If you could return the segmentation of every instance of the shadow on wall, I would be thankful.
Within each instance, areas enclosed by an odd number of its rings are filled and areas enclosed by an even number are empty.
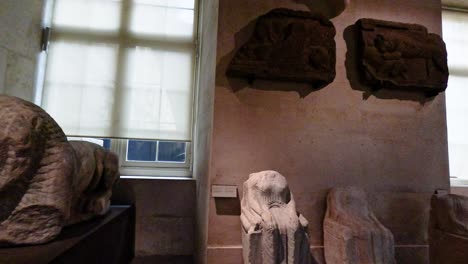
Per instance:
[[[342,13],[350,2],[350,0],[294,0],[294,2],[305,5],[309,8],[311,12],[315,13],[319,13],[330,19],[336,17]]]
[[[359,47],[359,39],[357,26],[354,24],[344,29],[343,36],[347,46],[346,58],[345,63],[347,79],[348,79],[353,90],[363,91],[363,99],[366,100],[372,95],[381,99],[388,99],[409,100],[419,102],[422,106],[427,102],[431,101],[436,97],[426,97],[424,93],[413,91],[391,90],[385,89],[381,89],[377,91],[373,91],[373,88],[367,85],[363,84],[362,79],[361,70],[362,66],[359,62],[359,57],[361,57]]]
[[[223,215],[240,216],[241,212],[240,200],[238,195],[238,197],[236,198],[222,198],[216,197],[215,200],[216,214],[219,215]]]
[[[221,86],[228,87],[235,93],[244,88],[249,88],[266,91],[285,91],[289,92],[294,91],[298,93],[301,98],[305,97],[312,92],[318,90],[313,88],[310,84],[304,83],[287,82],[262,80],[258,79],[249,84],[248,80],[240,78],[228,78],[226,75],[227,68],[237,52],[249,39],[253,34],[256,22],[256,19],[251,21],[244,27],[240,31],[235,34],[235,48],[229,53],[221,58],[216,67],[216,86]]]
[[[121,205],[126,205],[135,204],[136,202],[136,197],[133,186],[131,185],[129,181],[122,181],[122,178],[115,183],[113,191],[112,193],[111,202],[112,204]]]

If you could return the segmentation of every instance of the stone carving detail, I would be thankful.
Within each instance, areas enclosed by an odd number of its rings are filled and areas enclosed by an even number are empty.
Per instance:
[[[315,88],[321,88],[333,81],[335,74],[335,64],[336,58],[334,37],[336,32],[332,23],[327,19],[309,12],[289,10],[279,8],[259,17],[256,23],[253,35],[236,53],[229,66],[227,72],[228,76],[247,78],[251,83],[255,78],[286,81],[305,82],[309,83]]]
[[[310,264],[311,260],[307,230],[308,221],[301,215],[297,212],[293,196],[288,187],[286,180],[282,175],[275,171],[264,171],[256,173],[249,174],[249,179],[244,183],[243,190],[243,195],[241,203],[241,215],[243,250],[244,264]]]
[[[431,201],[431,209],[429,231],[430,261],[431,264],[468,264],[468,197],[450,194],[434,194]]]
[[[360,32],[361,57],[363,69],[363,79],[367,84],[371,85],[374,90],[382,88],[423,91],[428,96],[433,96],[446,90],[448,77],[447,54],[445,44],[439,35],[433,34],[428,34],[427,29],[423,26],[415,24],[409,24],[378,20],[370,19],[361,19],[356,22]]]
[[[64,225],[88,219],[97,215],[103,214],[109,209],[109,199],[112,187],[119,175],[117,156],[104,150],[99,146],[86,142],[77,142],[69,143],[62,130],[52,118],[41,108],[31,103],[18,98],[0,95],[0,245],[23,244],[35,244],[48,242],[58,235]]]
[[[362,189],[355,187],[347,187],[343,188],[335,188],[330,191],[327,198],[327,209],[324,224],[324,250],[326,263],[331,264],[395,264],[393,235],[386,227],[381,224],[372,212],[367,203],[366,193]]]

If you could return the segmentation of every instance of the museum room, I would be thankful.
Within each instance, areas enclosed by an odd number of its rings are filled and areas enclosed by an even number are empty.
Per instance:
[[[90,263],[145,264],[468,264],[468,103],[468,17],[468,0],[0,0],[0,264]]]

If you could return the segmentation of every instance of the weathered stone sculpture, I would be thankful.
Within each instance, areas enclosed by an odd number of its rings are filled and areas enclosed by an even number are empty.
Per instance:
[[[73,191],[71,213],[70,217],[66,224],[71,224],[89,219],[98,215],[102,215],[106,213],[110,206],[110,198],[112,194],[112,188],[119,175],[119,168],[118,157],[113,153],[107,151],[99,145],[83,141],[69,141],[75,152],[76,162],[77,166],[72,187]]]
[[[307,230],[308,221],[296,211],[295,201],[288,187],[286,180],[282,175],[275,171],[263,171],[256,173],[250,174],[249,179],[244,183],[243,190],[243,195],[241,203],[241,215],[243,250],[244,264],[310,264],[311,260]]]
[[[346,187],[344,188],[335,188],[330,191],[327,198],[327,209],[324,224],[324,245],[325,259],[327,264],[395,264],[393,234],[380,223],[370,209],[367,203],[366,194],[362,189],[355,187]]]
[[[291,10],[280,8],[272,11],[258,18],[253,34],[246,44],[239,49],[229,65],[227,72],[228,76],[248,78],[250,82],[257,78],[275,80],[303,82],[309,83],[315,88],[320,88],[332,82],[335,76],[335,64],[336,58],[334,37],[336,32],[332,23],[327,19],[309,12]]]
[[[434,194],[431,201],[431,208],[429,232],[430,260],[430,264],[464,264],[468,263],[468,197],[450,194]]]
[[[440,36],[433,34],[428,34],[427,30],[424,26],[371,19],[360,19],[356,23],[360,33],[361,49],[361,62],[363,69],[363,80],[375,90],[382,88],[398,89],[405,90],[413,90],[425,92],[427,96],[433,96],[446,90],[448,77],[447,54],[445,44]]]
[[[101,147],[85,142],[69,143],[62,130],[50,116],[38,106],[18,98],[0,95],[0,245],[23,244],[37,244],[49,241],[58,235],[64,225],[77,222],[106,212],[109,206],[108,201],[113,184],[118,177],[118,160],[114,154],[105,152]]]

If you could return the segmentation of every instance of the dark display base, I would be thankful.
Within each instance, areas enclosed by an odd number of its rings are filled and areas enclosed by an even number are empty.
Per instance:
[[[53,241],[49,243],[41,245],[4,248],[0,248],[0,264],[41,264],[45,263],[60,264],[84,264],[100,263],[113,264],[125,264],[130,263],[134,256],[135,226],[135,210],[134,206],[111,206],[110,211],[105,216],[64,228],[59,236]]]

